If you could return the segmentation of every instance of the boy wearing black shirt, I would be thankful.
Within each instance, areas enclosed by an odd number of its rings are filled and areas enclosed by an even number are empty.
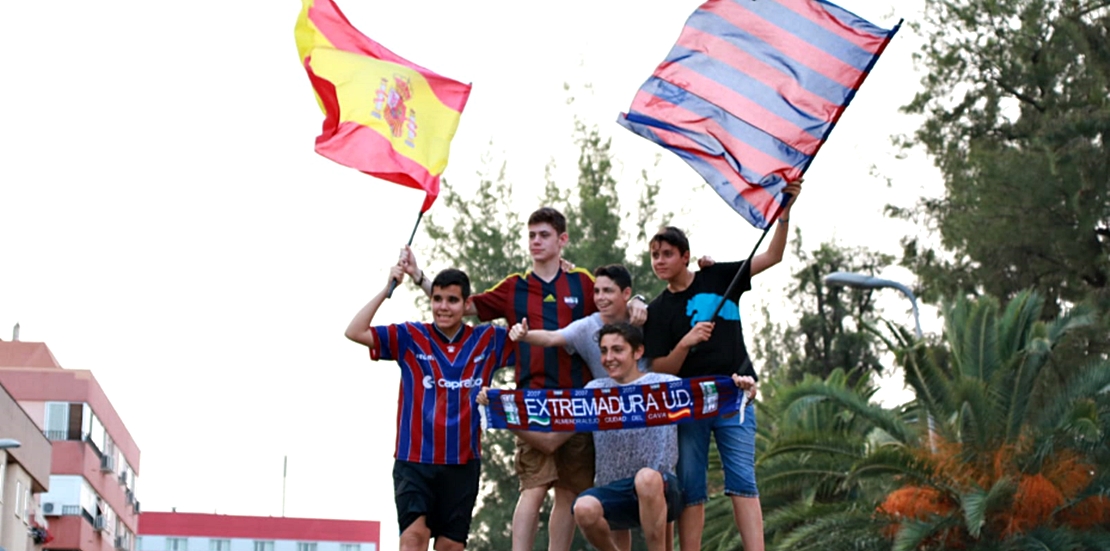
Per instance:
[[[681,230],[669,226],[659,231],[650,242],[652,266],[656,276],[668,282],[667,289],[649,305],[649,316],[644,328],[646,348],[645,356],[651,359],[651,371],[674,374],[684,378],[715,375],[757,378],[745,346],[737,301],[744,292],[751,289],[751,277],[780,262],[785,250],[791,201],[781,215],[767,251],[756,256],[744,268],[734,292],[728,297],[715,320],[711,316],[743,262],[712,264],[695,273],[689,269],[690,254],[688,240]],[[680,548],[684,551],[700,549],[707,489],[708,448],[710,433],[715,438],[725,472],[725,493],[732,498],[735,520],[748,551],[763,551],[763,525],[755,478],[754,463],[756,423],[754,407],[749,403],[741,425],[735,416],[679,424],[679,461],[677,467],[685,507],[679,519]],[[800,191],[800,181],[786,185],[785,192],[796,198]]]

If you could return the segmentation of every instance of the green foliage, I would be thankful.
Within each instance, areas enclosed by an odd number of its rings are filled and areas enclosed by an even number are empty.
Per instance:
[[[839,271],[854,272],[873,275],[893,261],[892,257],[858,247],[849,248],[827,243],[810,252],[804,251],[800,230],[793,241],[794,252],[802,263],[787,289],[787,296],[800,317],[796,322],[784,327],[767,320],[757,330],[754,336],[753,356],[759,360],[769,378],[798,382],[808,373],[824,379],[836,369],[848,370],[854,379],[871,372],[881,372],[878,348],[879,339],[865,328],[878,322],[872,298],[873,290],[847,287],[829,287],[822,282],[826,275]]]
[[[918,60],[924,71],[920,92],[904,110],[925,116],[925,123],[903,146],[923,146],[944,175],[945,193],[941,198],[923,200],[911,209],[890,208],[892,213],[937,230],[941,247],[934,248],[917,236],[905,237],[903,262],[921,277],[922,299],[930,301],[968,291],[1008,299],[1031,287],[1048,299],[1043,315],[1050,319],[1069,305],[1090,299],[1105,306],[1110,299],[1110,97],[1110,4],[1103,0],[926,0],[925,21],[916,27],[925,37]]]
[[[776,388],[764,407],[776,430],[757,466],[767,517],[769,549],[794,549],[806,537],[820,532],[829,549],[844,547],[863,534],[885,537],[885,549],[1022,549],[1043,544],[1048,549],[1101,549],[1109,533],[1098,519],[1110,519],[1110,502],[1084,509],[1092,496],[1110,494],[1110,363],[1104,360],[1069,370],[1051,370],[1056,347],[1095,321],[1090,311],[1079,307],[1048,321],[1041,321],[1044,302],[1036,293],[1020,292],[1003,308],[996,299],[958,299],[945,306],[945,340],[932,346],[916,340],[908,331],[891,326],[897,359],[918,399],[903,408],[889,409],[870,403],[872,389],[865,384],[850,385],[841,371],[823,381],[812,376],[788,388]],[[843,526],[829,527],[829,517],[839,518]]]
[[[525,233],[521,215],[512,208],[512,184],[505,179],[505,166],[503,163],[495,177],[480,172],[478,187],[473,196],[465,197],[456,192],[445,182],[443,187],[446,191],[441,199],[443,208],[440,212],[449,212],[453,218],[452,226],[448,228],[438,224],[439,215],[427,215],[423,228],[432,243],[431,258],[447,267],[455,267],[465,270],[475,291],[487,289],[508,275],[525,269],[529,264],[529,255],[521,246]],[[487,166],[492,161],[487,156],[484,160]]]
[[[580,149],[577,186],[569,193],[560,189],[549,177],[545,191],[545,203],[561,210],[567,218],[570,241],[564,251],[564,257],[585,269],[592,270],[603,265],[617,262],[625,264],[632,275],[634,292],[650,297],[656,296],[665,286],[665,282],[657,279],[651,269],[648,241],[656,228],[666,225],[671,213],[660,215],[654,200],[659,191],[659,181],[650,179],[646,169],[642,171],[633,188],[639,192],[635,209],[631,208],[628,190],[618,191],[617,182],[612,173],[611,140],[602,138],[596,127],[587,127],[578,121],[575,139]],[[635,227],[628,227],[627,220],[635,220]]]

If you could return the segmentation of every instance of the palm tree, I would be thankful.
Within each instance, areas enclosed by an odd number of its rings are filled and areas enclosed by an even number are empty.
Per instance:
[[[771,549],[1110,549],[1110,447],[1110,363],[1100,358],[1078,370],[1052,365],[1053,349],[1071,333],[1094,322],[1090,311],[1080,306],[1050,322],[1038,321],[1044,302],[1034,293],[1024,292],[1001,310],[996,299],[958,300],[946,307],[944,343],[930,347],[896,327],[890,343],[916,400],[899,409],[887,409],[871,403],[868,388],[847,388],[842,379],[808,380],[782,391],[773,409],[781,413],[773,441],[760,457],[759,469]]]

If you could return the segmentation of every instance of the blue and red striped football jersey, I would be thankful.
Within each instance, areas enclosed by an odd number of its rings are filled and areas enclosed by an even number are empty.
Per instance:
[[[597,311],[593,298],[593,278],[587,270],[575,269],[570,271],[561,271],[551,282],[545,282],[530,271],[525,274],[511,274],[488,291],[472,296],[480,320],[486,321],[503,318],[511,325],[528,318],[529,329],[556,330]],[[592,377],[587,366],[580,356],[570,354],[562,347],[542,347],[519,343],[516,371],[516,388],[582,388]]]
[[[507,339],[507,329],[485,325],[474,327],[464,324],[456,336],[450,340],[431,323],[410,323],[374,327],[374,345],[369,349],[372,360],[395,360],[401,369],[397,417],[396,459],[413,462],[446,465],[463,464],[480,457],[480,420],[476,407],[476,397],[482,386],[488,386],[495,369],[514,363],[514,345]]]

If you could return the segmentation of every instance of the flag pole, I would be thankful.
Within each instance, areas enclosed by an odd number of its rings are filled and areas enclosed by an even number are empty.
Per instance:
[[[739,283],[740,277],[744,270],[751,262],[764,239],[781,215],[787,204],[789,204],[792,198],[790,194],[784,193],[783,198],[771,219],[771,223],[766,227],[747,258],[736,273],[725,292],[719,301],[711,316],[709,317],[709,321],[714,321],[722,308],[733,292]]]
[[[421,210],[417,218],[407,244],[407,247],[412,245],[414,238],[423,216],[424,212],[425,211]],[[396,280],[392,280],[390,286],[389,292],[387,294],[387,298],[391,298],[392,295],[399,282]]]

